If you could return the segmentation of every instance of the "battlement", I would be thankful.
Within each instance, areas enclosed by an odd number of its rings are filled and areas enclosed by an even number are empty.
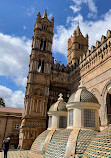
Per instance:
[[[98,65],[105,60],[110,57],[110,53],[109,50],[111,50],[111,30],[108,30],[106,36],[103,36],[102,34],[101,41],[96,41],[96,45],[95,46],[91,46],[91,50],[86,50],[88,51],[81,56],[80,57],[78,61],[72,66],[73,68],[74,69],[79,66],[80,70],[83,72],[89,71],[91,69]]]
[[[69,66],[65,66],[64,64],[60,65],[60,63],[56,63],[58,64],[53,64],[51,68],[53,70],[59,71],[62,72],[67,72],[68,73],[70,69]]]

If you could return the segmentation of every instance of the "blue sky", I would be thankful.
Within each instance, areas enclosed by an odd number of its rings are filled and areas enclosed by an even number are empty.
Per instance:
[[[110,8],[111,4],[111,0],[107,0],[107,2],[103,0],[43,0],[27,0],[9,0],[11,1],[5,0],[1,0],[0,3],[0,52],[0,97],[3,97],[5,101],[7,107],[23,107],[25,88],[27,79],[26,78],[28,74],[29,56],[31,52],[31,45],[34,25],[38,11],[40,10],[42,16],[46,8],[47,10],[49,20],[53,15],[55,19],[54,30],[54,34],[52,52],[54,57],[66,65],[67,61],[67,41],[68,39],[76,28],[79,21],[80,27],[83,34],[84,35],[88,33],[89,37],[89,50],[91,46],[96,44],[96,40],[101,40],[101,36],[106,34],[107,30],[111,28],[111,10]]]

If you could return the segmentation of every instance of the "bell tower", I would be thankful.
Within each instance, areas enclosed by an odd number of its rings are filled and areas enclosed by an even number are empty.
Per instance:
[[[83,36],[80,30],[79,23],[76,29],[73,34],[73,37],[72,35],[70,39],[69,37],[68,44],[68,52],[67,61],[67,65],[70,66],[74,64],[75,63],[77,63],[81,55],[83,55],[85,52],[86,54],[86,52],[88,48],[88,35],[86,35],[86,37]]]
[[[21,126],[20,129],[19,142],[19,146],[22,148],[27,149],[25,148],[30,148],[33,142],[38,135],[46,129],[46,120],[47,106],[49,93],[50,77],[51,66],[54,61],[53,57],[52,56],[52,50],[51,52],[53,37],[54,20],[53,16],[52,19],[48,20],[46,9],[42,17],[41,16],[39,11],[37,17],[34,27],[34,31],[32,39],[32,48],[30,58],[29,71],[27,79],[27,83],[25,96],[24,101],[24,108]]]

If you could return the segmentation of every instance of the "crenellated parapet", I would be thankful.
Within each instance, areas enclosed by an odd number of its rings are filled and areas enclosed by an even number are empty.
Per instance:
[[[61,71],[59,72],[64,72],[68,73],[70,71],[70,67],[68,66],[63,65],[65,64],[60,65],[59,63],[57,64],[53,64],[51,68],[52,70]]]
[[[87,50],[87,52],[81,56],[77,64],[76,62],[76,65],[78,65],[81,71],[82,75],[89,71],[95,67],[97,67],[99,65],[111,56],[110,52],[111,50],[111,31],[109,30],[108,29],[107,34],[108,35],[104,36],[102,34],[101,41],[96,41],[96,45],[95,46],[91,46],[91,50]]]

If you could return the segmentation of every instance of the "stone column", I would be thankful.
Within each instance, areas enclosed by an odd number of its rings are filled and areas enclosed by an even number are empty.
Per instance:
[[[36,114],[38,111],[38,101],[37,99],[36,106]]]
[[[45,101],[43,99],[43,103],[42,108],[43,106],[42,112],[42,116],[44,116],[44,107],[45,103],[44,105]]]

